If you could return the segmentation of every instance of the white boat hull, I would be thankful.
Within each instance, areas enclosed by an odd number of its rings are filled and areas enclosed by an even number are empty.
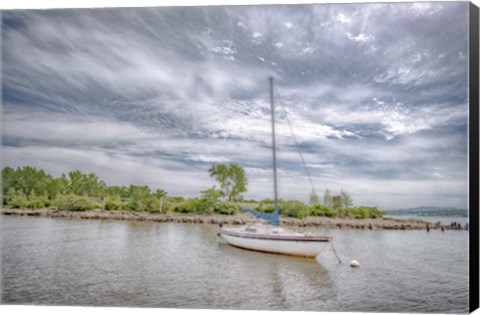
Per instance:
[[[238,231],[234,231],[226,229],[221,229],[220,234],[225,240],[229,244],[236,247],[252,250],[271,253],[310,257],[316,257],[320,252],[328,243],[331,239],[328,237],[316,237],[306,236],[302,234],[287,235],[283,234],[278,235],[249,233]]]

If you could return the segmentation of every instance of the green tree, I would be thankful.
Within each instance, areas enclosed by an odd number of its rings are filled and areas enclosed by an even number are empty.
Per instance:
[[[311,206],[316,205],[320,205],[320,198],[316,192],[314,191],[316,190],[312,190],[312,191],[309,198],[309,203]]]
[[[52,178],[47,184],[46,189],[47,195],[50,200],[54,200],[59,194],[65,194],[66,192],[67,187],[69,183],[68,179],[66,178],[64,174],[62,174],[61,177],[57,178]]]
[[[79,195],[83,195],[84,194],[83,190],[82,179],[82,174],[80,170],[74,170],[76,171],[72,171],[68,172],[68,177],[69,183],[67,188],[67,192],[71,194]]]
[[[323,201],[323,205],[324,205],[330,208],[333,208],[333,198],[329,189],[326,189],[324,193]]]
[[[208,170],[211,176],[220,183],[220,190],[222,194],[222,197],[229,201],[238,201],[242,199],[241,193],[246,192],[247,188],[247,181],[245,175],[244,169],[236,164],[230,163],[229,165],[223,164],[214,165]]]
[[[6,167],[2,170],[1,175],[1,179],[4,199],[7,194],[7,193],[11,188],[15,190],[15,170],[10,167]]]
[[[167,196],[167,192],[165,190],[161,189],[157,189],[154,194],[155,195],[157,199],[164,198]]]
[[[119,196],[126,199],[130,197],[130,192],[128,187],[124,186],[107,186],[105,190],[106,195],[111,196]]]
[[[213,201],[215,202],[219,201],[222,196],[222,192],[213,187],[202,191],[201,192],[201,200],[209,201]]]
[[[132,210],[141,211],[147,211],[151,212],[159,209],[158,208],[157,199],[148,186],[136,186],[132,185],[129,187],[130,193],[130,198],[128,203],[128,207]]]
[[[20,190],[27,196],[34,192],[38,195],[42,195],[42,196],[47,194],[47,186],[52,177],[46,173],[42,170],[38,170],[34,167],[28,166],[23,167],[19,167],[15,170],[9,167],[7,167],[2,170],[2,174],[3,194],[5,195],[11,187],[16,190]]]
[[[341,208],[350,208],[353,204],[353,200],[347,192],[342,189],[340,194],[341,202]]]
[[[101,197],[105,195],[106,189],[106,185],[104,181],[99,180],[97,176],[93,173],[87,174],[83,174],[80,170],[76,170],[68,173],[69,184],[67,188],[67,192],[73,194],[81,196],[97,197]]]

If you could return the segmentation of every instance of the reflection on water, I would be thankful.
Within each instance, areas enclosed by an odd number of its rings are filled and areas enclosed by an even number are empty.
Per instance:
[[[328,233],[334,237],[334,244],[343,264],[338,263],[329,246],[324,249],[316,259],[303,258],[253,252],[229,246],[217,236],[218,228],[213,225],[108,221],[64,220],[44,218],[2,217],[2,253],[3,303],[12,304],[94,305],[200,308],[309,310],[323,311],[464,312],[468,310],[468,234],[463,231],[433,232],[417,231],[375,231],[333,230]],[[347,265],[352,258],[361,262],[361,269],[352,269]]]
[[[239,307],[243,309],[296,309],[301,310],[306,303],[316,301],[327,300],[335,295],[332,282],[327,270],[314,259],[261,253],[235,248],[221,242],[218,246],[222,256],[229,257],[232,272],[235,276],[231,279],[236,283],[231,283],[232,293],[237,299],[243,300]],[[242,292],[238,293],[239,286]],[[238,294],[244,295],[242,299]]]

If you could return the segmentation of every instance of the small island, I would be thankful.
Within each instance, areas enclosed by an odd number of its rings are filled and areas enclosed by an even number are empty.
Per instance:
[[[78,170],[69,172],[56,178],[42,170],[29,166],[14,168],[7,167],[2,170],[3,194],[2,215],[19,215],[77,219],[125,220],[163,222],[222,224],[245,224],[259,222],[253,216],[239,212],[243,208],[249,208],[268,213],[274,211],[274,201],[270,199],[256,200],[247,200],[240,194],[246,191],[247,182],[243,168],[235,164],[218,164],[211,167],[208,173],[219,183],[220,188],[212,187],[201,191],[199,197],[189,198],[170,196],[162,189],[153,190],[147,186],[108,186],[93,173],[85,174]],[[369,229],[409,230],[414,229],[458,229],[462,227],[440,224],[433,224],[417,219],[402,220],[382,217],[386,213],[375,207],[359,206],[353,208],[353,201],[349,194],[342,190],[340,196],[333,196],[327,188],[322,199],[312,190],[308,204],[298,200],[279,200],[280,216],[280,224],[287,226],[302,227]]]

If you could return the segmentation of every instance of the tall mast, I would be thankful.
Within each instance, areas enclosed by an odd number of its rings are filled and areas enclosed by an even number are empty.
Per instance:
[[[271,109],[271,113],[272,135],[272,145],[273,159],[274,181],[274,206],[275,208],[273,213],[266,213],[253,210],[249,208],[241,209],[241,212],[248,212],[252,214],[256,217],[270,221],[274,225],[279,225],[279,212],[277,196],[277,176],[276,153],[275,128],[275,118],[273,84],[273,77],[270,77],[270,87]]]
[[[273,77],[270,77],[270,89],[271,109],[271,113],[272,135],[272,145],[273,159],[274,181],[274,207],[275,205],[274,213],[275,217],[276,215],[277,224],[278,226],[278,219],[279,211],[278,207],[277,190],[277,174],[276,151],[275,128],[275,117],[274,102],[274,98]]]

